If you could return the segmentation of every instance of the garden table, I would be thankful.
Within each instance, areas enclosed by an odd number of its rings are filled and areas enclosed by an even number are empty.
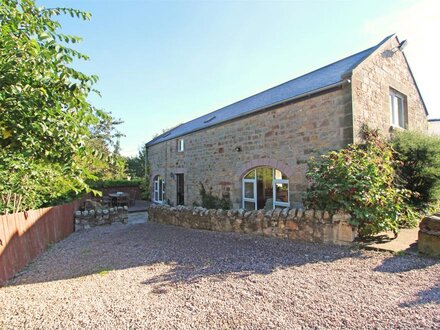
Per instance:
[[[109,194],[109,198],[110,196],[112,200],[112,205],[115,206],[127,205],[128,206],[129,195],[128,193],[118,192],[117,193],[113,193]]]

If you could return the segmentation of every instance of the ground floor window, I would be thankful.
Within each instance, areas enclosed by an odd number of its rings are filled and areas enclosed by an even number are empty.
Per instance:
[[[242,199],[243,203],[242,207],[247,210],[270,209],[278,207],[290,207],[289,194],[289,182],[287,176],[277,169],[269,167],[258,167],[248,172],[243,178],[242,187],[243,194]]]
[[[165,183],[161,176],[160,177],[159,175],[154,178],[154,193],[153,198],[154,202],[162,203],[164,199],[165,189]]]

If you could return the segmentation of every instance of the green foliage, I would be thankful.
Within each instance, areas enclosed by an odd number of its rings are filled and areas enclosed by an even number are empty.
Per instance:
[[[121,179],[117,180],[106,180],[96,181],[91,184],[95,189],[107,188],[112,187],[124,187],[122,186],[129,187],[136,187],[141,185],[143,181],[142,179],[127,180],[125,179]]]
[[[90,190],[86,181],[95,178],[93,166],[99,157],[99,150],[91,148],[95,129],[99,129],[100,123],[113,122],[110,115],[92,106],[88,101],[89,94],[96,91],[92,88],[98,78],[93,75],[87,75],[72,68],[73,60],[88,60],[87,56],[68,46],[77,43],[82,39],[75,36],[67,35],[59,32],[60,24],[55,18],[59,15],[67,15],[89,21],[91,14],[82,11],[66,8],[51,8],[37,7],[34,0],[2,0],[0,8],[0,189],[0,213],[36,208],[65,200],[72,194]]]
[[[138,153],[136,156],[132,157],[128,157],[126,158],[127,168],[127,175],[133,178],[144,178],[146,175],[146,164],[145,166],[146,153],[145,148],[139,148]]]
[[[140,186],[141,194],[141,198],[145,200],[149,200],[150,198],[150,185],[148,176],[147,176],[143,179],[142,180]]]
[[[109,115],[99,118],[98,123],[90,127],[90,136],[86,142],[86,149],[92,151],[93,157],[83,158],[88,163],[82,164],[83,168],[87,166],[90,172],[99,180],[124,179],[126,176],[125,172],[126,166],[125,158],[120,155],[119,150],[119,139],[123,136],[116,128],[116,126],[121,124],[122,120],[116,120]]]
[[[414,225],[415,219],[415,214],[406,202],[411,195],[409,190],[398,187],[396,183],[397,178],[395,169],[402,165],[395,158],[392,148],[379,136],[378,132],[364,128],[365,144],[350,145],[346,148],[339,151],[332,151],[324,155],[317,161],[313,160],[309,162],[307,174],[307,178],[313,183],[304,196],[304,203],[307,207],[325,210],[334,213],[338,211],[347,212],[352,216],[351,223],[357,226],[361,236],[370,235],[389,230],[397,232],[399,228],[405,225]]]
[[[420,210],[429,212],[435,206],[440,207],[440,137],[426,135],[418,132],[402,131],[395,134],[391,141],[394,148],[398,154],[398,158],[403,162],[403,166],[398,169],[399,174],[403,181],[406,188],[416,193],[410,198],[411,204]]]
[[[206,190],[203,184],[203,183],[200,182],[200,193],[202,201],[202,205],[201,206],[208,209],[219,209],[228,210],[232,207],[230,199],[228,195],[223,195],[221,198],[213,195],[212,190],[212,186],[207,192]]]

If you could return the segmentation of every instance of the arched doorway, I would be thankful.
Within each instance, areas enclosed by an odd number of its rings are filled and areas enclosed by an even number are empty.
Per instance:
[[[288,177],[279,170],[271,167],[258,167],[251,170],[243,177],[242,186],[242,207],[247,210],[270,209],[278,207],[290,207],[289,192],[289,182]]]
[[[160,175],[158,175],[154,178],[153,183],[153,201],[159,203],[163,203],[165,192],[165,182]]]

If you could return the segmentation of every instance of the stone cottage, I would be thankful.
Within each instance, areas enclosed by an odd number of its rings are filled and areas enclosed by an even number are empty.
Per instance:
[[[338,149],[360,140],[360,130],[364,122],[388,134],[397,129],[408,129],[424,131],[428,130],[427,111],[403,51],[407,41],[401,42],[394,34],[372,47],[314,71],[190,121],[172,129],[157,137],[146,144],[147,156],[151,171],[151,195],[154,202],[175,205],[192,205],[201,201],[200,182],[208,189],[212,187],[213,195],[230,199],[234,208],[256,209],[297,206],[301,203],[301,195],[306,189],[308,184],[305,175],[308,158],[331,149]]]

